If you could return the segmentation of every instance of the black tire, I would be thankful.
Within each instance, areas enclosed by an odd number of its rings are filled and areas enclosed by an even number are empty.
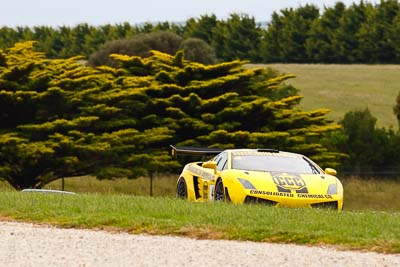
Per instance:
[[[177,198],[182,199],[187,199],[187,186],[184,178],[180,177],[177,183],[176,194],[177,192]]]
[[[218,179],[215,185],[214,194],[214,200],[217,201],[224,201],[225,199],[225,193],[224,186],[222,180],[223,179]]]

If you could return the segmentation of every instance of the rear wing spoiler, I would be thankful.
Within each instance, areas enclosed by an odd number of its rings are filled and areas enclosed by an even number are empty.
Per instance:
[[[179,155],[195,155],[200,156],[215,155],[220,153],[226,149],[203,148],[194,147],[180,146],[176,146],[170,145],[171,149],[171,154],[173,157],[177,157]]]

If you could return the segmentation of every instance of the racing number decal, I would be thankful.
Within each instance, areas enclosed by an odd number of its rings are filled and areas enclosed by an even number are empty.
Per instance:
[[[274,175],[272,178],[277,187],[278,192],[285,192],[290,193],[293,189],[297,193],[308,193],[308,190],[305,182],[304,179],[302,179],[300,175],[294,174],[281,173]]]

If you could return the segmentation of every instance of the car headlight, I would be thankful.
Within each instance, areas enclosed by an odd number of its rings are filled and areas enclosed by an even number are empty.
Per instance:
[[[245,189],[256,189],[252,184],[251,182],[245,179],[238,178],[239,181]]]
[[[330,184],[328,187],[327,194],[337,194],[337,185],[335,184]]]

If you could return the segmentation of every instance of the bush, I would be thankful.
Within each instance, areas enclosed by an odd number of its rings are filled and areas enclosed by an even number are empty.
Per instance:
[[[180,48],[182,50],[184,50],[185,56],[187,59],[192,61],[199,62],[205,64],[213,64],[217,62],[216,57],[214,49],[204,41],[200,39],[196,38],[188,38],[181,43]]]
[[[151,33],[144,33],[136,35],[134,37],[107,42],[100,50],[92,54],[89,58],[89,65],[94,66],[106,65],[114,67],[117,67],[117,62],[110,58],[110,54],[121,54],[133,56],[148,57],[151,55],[149,50],[157,50],[171,55],[175,54],[179,49],[184,50],[186,59],[205,64],[213,64],[217,62],[214,49],[204,41],[196,38],[189,38],[185,40],[178,35],[170,32],[153,32]]]
[[[170,54],[175,54],[181,44],[183,39],[176,34],[169,32],[151,32],[153,33],[139,34],[129,38],[111,41],[104,44],[103,48],[89,56],[89,65],[95,66],[106,65],[115,67],[118,63],[109,57],[110,54],[121,54],[133,56],[148,57],[150,56],[150,50],[156,50]]]
[[[373,176],[388,176],[400,171],[400,157],[398,153],[400,149],[400,134],[391,129],[377,128],[376,123],[377,119],[372,115],[368,109],[360,110],[347,112],[344,117],[340,122],[342,129],[335,133],[330,135],[329,142],[333,148],[348,155],[341,165],[341,170],[355,175],[359,175],[363,177]]]

